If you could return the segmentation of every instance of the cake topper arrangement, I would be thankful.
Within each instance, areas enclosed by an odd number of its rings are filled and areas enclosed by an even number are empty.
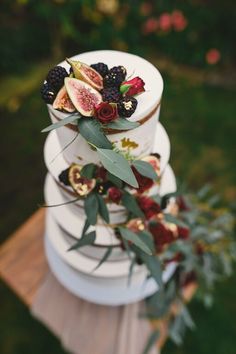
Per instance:
[[[109,68],[105,63],[99,62],[90,66],[77,60],[65,59],[70,66],[68,73],[63,66],[57,66],[50,70],[41,90],[42,99],[49,105],[49,110],[60,111],[61,115],[53,114],[52,124],[42,131],[45,132],[64,127],[72,130],[75,134],[72,140],[63,148],[62,152],[80,136],[85,140],[86,149],[84,153],[85,159],[81,165],[77,162],[67,163],[67,168],[61,170],[59,174],[53,176],[57,187],[69,197],[63,204],[45,205],[52,208],[70,204],[83,211],[83,221],[81,229],[76,231],[76,237],[66,234],[72,240],[66,251],[77,251],[86,246],[96,248],[97,224],[109,230],[118,243],[120,250],[124,252],[130,261],[127,287],[131,284],[135,266],[145,267],[148,277],[155,281],[157,290],[146,299],[146,318],[155,319],[168,315],[173,302],[178,303],[178,310],[175,316],[169,318],[168,333],[175,343],[180,344],[186,327],[194,328],[194,324],[184,302],[182,288],[193,281],[198,283],[200,296],[205,303],[210,303],[213,286],[217,280],[228,275],[235,257],[235,243],[232,236],[233,220],[229,211],[220,209],[215,203],[217,199],[209,194],[209,188],[204,187],[196,194],[187,193],[183,195],[180,191],[161,193],[160,189],[165,176],[161,168],[162,156],[152,148],[154,141],[150,141],[149,153],[135,156],[132,152],[139,144],[131,139],[140,127],[142,118],[138,121],[131,119],[138,105],[137,96],[145,92],[145,82],[138,76],[132,78],[128,77],[126,67],[119,65]],[[112,244],[105,246],[105,252],[96,265],[94,272],[110,259],[114,250],[118,246]],[[166,283],[163,279],[163,274],[170,264],[174,264],[175,270]],[[156,329],[151,336],[144,353],[146,354],[159,334]],[[110,138],[110,134],[120,134],[123,150]],[[155,129],[158,117],[154,113],[150,115],[153,120]],[[93,161],[94,155],[88,155],[91,151],[97,154],[98,162]],[[145,134],[151,134],[151,124]],[[114,223],[114,213],[118,215]],[[139,140],[144,138],[139,134]],[[78,142],[78,152],[81,147]]]
[[[52,104],[53,108],[65,112],[71,113],[77,111],[83,116],[88,117],[94,117],[103,124],[107,124],[119,118],[130,118],[135,111],[138,103],[135,96],[145,91],[144,87],[146,83],[138,76],[126,81],[127,72],[125,67],[120,65],[109,69],[107,65],[103,63],[92,64],[91,66],[81,62],[67,59],[67,62],[71,65],[69,74],[63,66],[57,66],[51,69],[48,74],[41,90],[41,94],[44,101],[48,104]]]

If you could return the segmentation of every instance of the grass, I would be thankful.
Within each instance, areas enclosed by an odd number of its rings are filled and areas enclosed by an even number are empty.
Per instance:
[[[235,91],[205,86],[195,86],[190,81],[169,79],[167,75],[164,79],[166,84],[162,106],[161,119],[169,134],[172,146],[171,163],[178,177],[187,181],[190,186],[196,188],[207,182],[211,182],[227,202],[234,202],[236,195],[236,189],[234,182],[236,178],[235,152]],[[35,91],[22,101],[17,102],[12,109],[1,109],[1,145],[0,154],[2,166],[2,171],[0,176],[1,192],[1,206],[0,241],[3,242],[9,234],[37,209],[37,204],[43,201],[43,184],[46,171],[43,160],[43,147],[45,136],[39,131],[49,123],[46,110]],[[195,301],[191,305],[192,314],[197,324],[197,329],[192,333],[188,332],[183,346],[179,348],[168,342],[163,352],[165,354],[185,354],[189,353],[206,354],[213,352],[217,354],[235,354],[236,324],[234,320],[236,313],[236,275],[235,277],[217,287],[215,304],[211,310],[207,310]],[[58,341],[40,324],[32,318],[28,310],[2,282],[0,288],[1,307],[0,324],[0,354],[38,354],[44,352],[52,354],[64,353]]]

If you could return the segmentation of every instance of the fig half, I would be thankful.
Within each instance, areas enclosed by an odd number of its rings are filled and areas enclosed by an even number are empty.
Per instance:
[[[66,90],[65,86],[63,86],[58,93],[53,103],[53,108],[59,110],[65,111],[70,113],[75,111],[75,107],[72,102]]]
[[[100,91],[101,90],[103,89],[103,79],[101,75],[94,69],[86,64],[79,61],[69,60],[71,59],[66,59],[67,61],[71,66],[75,76],[75,78],[82,80],[89,84],[94,88]]]
[[[75,78],[71,78],[67,77],[66,79],[65,77],[65,86],[68,94],[71,100],[77,111],[81,113],[84,116],[93,116],[94,112],[95,106],[102,102],[102,98],[101,94],[88,84],[82,81]]]
[[[92,191],[96,184],[96,180],[94,179],[88,179],[84,177],[82,177],[80,172],[82,168],[82,166],[76,164],[72,164],[69,169],[69,172],[68,176],[70,184],[74,190],[79,196],[83,197],[87,195]]]

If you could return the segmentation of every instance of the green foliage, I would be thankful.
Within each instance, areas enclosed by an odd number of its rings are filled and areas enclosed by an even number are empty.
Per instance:
[[[97,119],[84,117],[78,120],[78,126],[80,134],[84,137],[85,140],[93,146],[93,145],[98,148],[111,149],[112,149],[112,145],[103,132],[102,129],[101,124],[96,120]]]
[[[81,238],[73,245],[67,250],[70,251],[78,249],[84,246],[94,244],[94,242],[96,238],[96,232],[94,231],[92,231],[87,234],[84,234],[82,238]]]
[[[110,219],[109,216],[109,212],[107,206],[107,205],[104,199],[101,195],[97,194],[96,195],[98,203],[98,212],[102,218],[103,218],[105,222],[109,223]]]
[[[137,217],[145,218],[144,217],[144,215],[139,206],[137,202],[135,197],[126,191],[126,192],[123,193],[121,201],[122,201],[122,203],[129,212],[133,215]]]
[[[95,193],[91,193],[85,198],[84,203],[84,207],[87,218],[90,224],[91,225],[95,225],[97,221],[97,217],[99,208],[98,201],[97,197]]]
[[[119,188],[122,188],[124,183],[123,182],[122,180],[109,172],[107,172],[107,177],[108,181],[112,182],[113,184]]]
[[[99,156],[100,160],[103,165],[109,172],[128,184],[134,187],[138,187],[138,184],[131,168],[128,162],[121,154],[111,150],[107,149],[97,148],[97,152]]]
[[[149,163],[145,161],[138,160],[134,160],[132,163],[132,164],[137,170],[140,174],[144,176],[154,180],[155,182],[158,178],[158,177],[152,165]]]
[[[188,2],[170,1],[150,2],[151,10],[146,13],[142,11],[143,1],[138,0],[133,7],[132,1],[119,0],[117,8],[111,6],[110,12],[103,6],[101,1],[92,0],[88,2],[75,0],[68,2],[40,2],[31,0],[21,1],[13,1],[5,0],[1,6],[1,15],[0,38],[2,44],[1,48],[0,69],[6,72],[11,72],[13,66],[16,71],[21,71],[34,61],[50,56],[60,60],[70,53],[82,52],[95,49],[113,48],[142,54],[157,47],[159,53],[164,53],[177,62],[205,66],[205,54],[211,48],[218,48],[222,54],[222,60],[225,64],[234,62],[235,54],[234,42],[235,34],[233,2],[229,1],[223,4],[218,0],[213,4],[208,1],[202,7],[202,1]],[[186,28],[177,31],[171,24],[171,28],[161,30],[160,26],[145,32],[148,22],[153,19],[159,23],[161,14],[166,13],[171,16],[174,10],[181,11],[186,19]],[[124,14],[121,22],[119,15]],[[11,41],[11,47],[7,44]]]
[[[50,125],[42,130],[42,132],[49,132],[55,129],[57,129],[68,124],[76,121],[79,120],[80,116],[78,113],[74,114],[74,113],[57,122]]]
[[[139,249],[142,250],[145,255],[151,255],[152,253],[152,252],[148,245],[142,240],[141,240],[140,236],[128,229],[124,227],[119,227],[118,229],[123,239],[132,243]],[[151,258],[153,258],[152,256]]]
[[[159,331],[156,330],[152,332],[144,349],[143,354],[148,354],[152,347],[154,346],[158,339],[160,334]]]
[[[97,265],[93,270],[93,272],[99,268],[110,256],[112,252],[113,247],[112,249],[111,245],[110,247],[107,247],[107,249],[103,256]]]
[[[89,164],[84,165],[81,170],[80,172],[81,176],[85,177],[89,179],[92,179],[94,176],[97,166],[93,163],[89,163]]]
[[[115,121],[111,122],[105,126],[112,129],[121,130],[128,130],[136,128],[140,125],[138,122],[132,122],[125,118],[117,118]]]

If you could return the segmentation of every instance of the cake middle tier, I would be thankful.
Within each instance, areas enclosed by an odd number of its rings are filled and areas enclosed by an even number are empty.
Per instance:
[[[49,208],[58,225],[70,235],[76,238],[80,238],[86,217],[83,208],[74,203]],[[114,226],[125,221],[127,216],[125,210],[123,210],[124,216],[122,221],[120,212],[118,218],[110,212],[110,225],[107,224],[99,217],[96,227],[95,225],[96,233],[96,237],[95,244],[106,247],[112,245],[120,245],[120,240],[114,235]],[[65,197],[61,192],[55,181],[49,173],[48,173],[45,184],[45,200],[48,205],[62,204],[66,202]],[[162,196],[176,191],[176,183],[174,174],[170,166],[168,164],[162,176],[159,193]]]
[[[66,186],[60,182],[58,177],[62,171],[68,169],[69,165],[62,154],[60,154],[60,147],[57,135],[53,130],[49,135],[46,141],[44,151],[44,157],[47,168],[49,172],[53,178],[63,198],[62,202],[65,203],[77,198],[77,196],[73,190],[70,186]],[[155,132],[154,147],[152,152],[158,153],[160,156],[160,174],[162,174],[168,162],[170,154],[170,144],[168,136],[165,130],[159,122],[156,127]],[[127,215],[127,211],[122,205],[118,205],[114,203],[107,204],[110,215],[111,223],[120,223],[126,220]],[[74,209],[78,215],[84,216],[84,211],[83,209],[84,205],[83,200],[78,200],[74,205],[72,204],[68,205],[68,208]],[[159,188],[159,184],[155,184],[144,194],[154,195],[158,193]],[[55,201],[52,201],[52,204],[55,204]]]

